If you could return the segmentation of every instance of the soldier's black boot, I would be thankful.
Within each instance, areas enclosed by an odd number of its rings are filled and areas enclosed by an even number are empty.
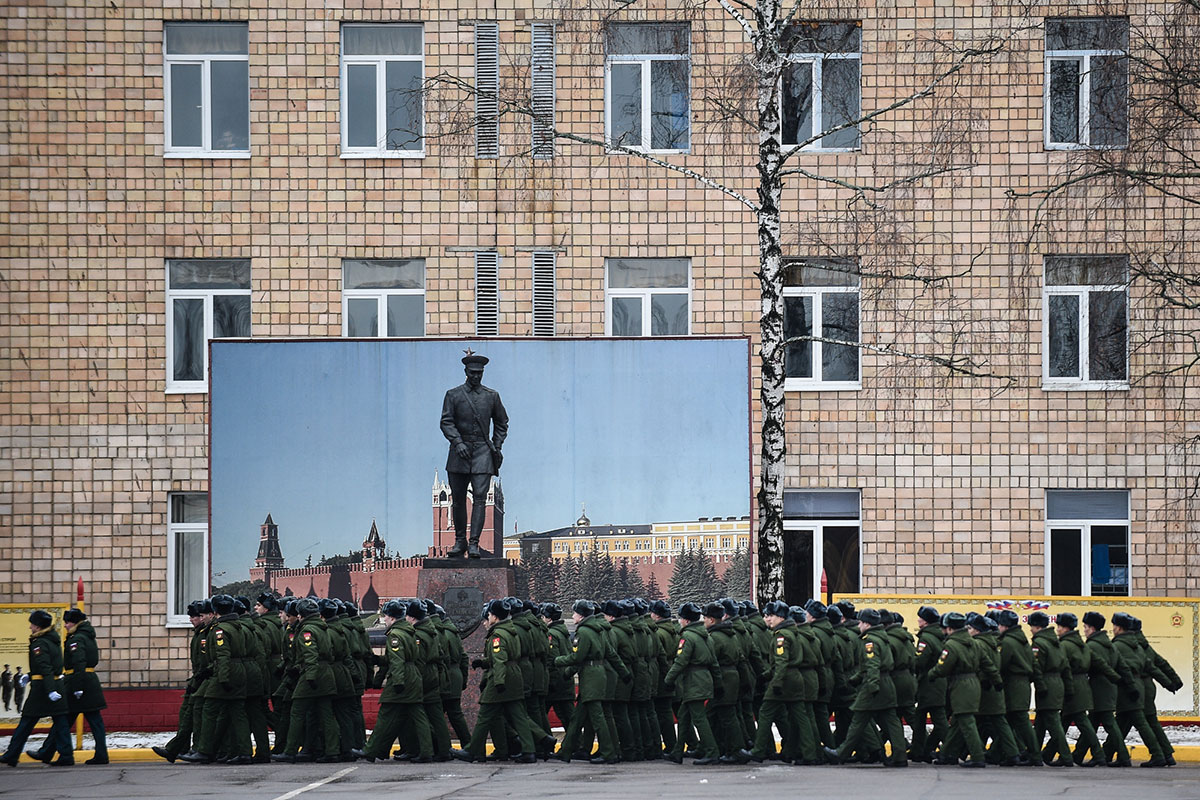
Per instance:
[[[447,557],[459,557],[464,555],[467,551],[467,542],[465,537],[460,537],[456,536],[455,543],[447,552]]]

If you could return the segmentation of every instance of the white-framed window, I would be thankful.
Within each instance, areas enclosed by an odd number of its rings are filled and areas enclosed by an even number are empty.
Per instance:
[[[168,498],[167,553],[168,574],[166,627],[191,627],[186,607],[192,600],[203,599],[209,595],[209,567],[208,560],[209,506],[207,493],[170,493]]]
[[[341,26],[341,129],[343,158],[424,157],[423,119],[424,43],[423,25],[410,23],[368,24],[346,23]]]
[[[208,340],[220,338],[244,338],[251,336],[251,268],[249,259],[173,259],[167,261],[167,375],[166,392],[171,393],[208,393]]]
[[[690,148],[690,30],[687,25],[647,23],[609,25],[606,29],[606,90],[606,140],[612,144],[652,152],[684,152]]]
[[[1128,146],[1128,20],[1123,17],[1097,17],[1093,18],[1047,18],[1045,39],[1044,114],[1044,135],[1046,149],[1121,148]]]
[[[860,342],[860,277],[856,262],[848,260],[806,260],[788,263],[784,275],[784,338],[817,336],[841,342]],[[785,389],[790,391],[809,390],[861,390],[860,352],[858,347],[810,340],[791,342],[787,347]]]
[[[425,263],[423,259],[343,259],[343,335],[352,338],[397,337],[419,337],[425,335]]]
[[[861,587],[861,549],[860,492],[856,490],[784,490],[784,538],[783,549],[784,599],[791,604],[800,604],[819,595],[822,570],[826,573],[829,591],[835,593],[858,593]]]
[[[691,283],[690,260],[686,258],[608,258],[606,262],[606,335],[628,337],[653,336],[684,336],[690,334],[690,291]]]
[[[1043,295],[1043,388],[1053,390],[1103,390],[1128,388],[1128,258],[1124,256],[1046,256]]]
[[[166,22],[164,26],[164,158],[246,158],[250,156],[249,127],[248,24],[243,22]]]
[[[861,146],[859,126],[850,124],[861,117],[861,22],[804,22],[791,27],[786,42],[786,63],[783,70],[780,97],[782,145],[795,145],[807,142],[815,136],[821,137],[806,145],[804,149],[842,151],[858,150]],[[847,126],[823,136],[819,135],[843,125]]]
[[[1045,542],[1046,564],[1046,594],[1058,596],[1129,595],[1131,583],[1130,570],[1130,496],[1127,490],[1046,490],[1046,537]]]

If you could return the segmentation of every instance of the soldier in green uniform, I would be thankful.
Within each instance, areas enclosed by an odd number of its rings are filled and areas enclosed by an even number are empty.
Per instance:
[[[990,739],[992,743],[987,752],[987,762],[1004,766],[1017,766],[1019,762],[1019,750],[1006,717],[1006,705],[1003,681],[999,668],[998,623],[985,615],[974,614],[968,616],[967,628],[973,642],[979,648],[979,678],[981,686],[979,711],[976,716],[977,726],[984,745]]]
[[[720,668],[718,681],[714,684],[713,698],[707,704],[707,714],[710,728],[716,732],[721,763],[744,763],[745,757],[739,755],[745,741],[738,714],[738,702],[741,678],[737,666],[745,660],[738,635],[731,620],[727,619],[724,604],[711,602],[703,611],[703,621],[708,633],[709,644]]]
[[[674,689],[665,685],[665,677],[670,667],[670,657],[679,638],[679,630],[668,605],[662,600],[656,600],[651,604],[650,612],[654,625],[654,631],[658,647],[655,655],[658,665],[659,682],[654,693],[654,706],[660,735],[664,752],[673,751],[677,738],[674,713]]]
[[[740,646],[745,657],[739,668],[739,700],[737,712],[744,736],[743,749],[752,748],[755,734],[754,716],[756,709],[754,700],[759,678],[763,671],[763,661],[758,649],[754,633],[748,618],[749,612],[748,603],[738,603],[727,597],[722,602],[739,637]]]
[[[1173,756],[1174,750],[1159,720],[1156,705],[1156,681],[1173,693],[1183,687],[1183,681],[1167,660],[1154,650],[1142,632],[1142,619],[1134,617],[1134,629],[1138,642],[1146,657],[1147,673],[1144,678],[1142,691],[1146,721],[1155,734],[1167,765],[1172,767],[1176,763]]]
[[[618,758],[617,742],[605,721],[601,703],[607,689],[608,680],[605,670],[607,643],[599,624],[603,621],[590,601],[578,600],[573,606],[573,620],[576,627],[569,652],[555,657],[554,666],[578,675],[578,703],[566,731],[558,756],[561,760],[569,762],[577,751],[585,721],[595,733],[599,747],[597,755],[589,759],[593,764],[614,764]]]
[[[1062,724],[1061,712],[1066,698],[1067,683],[1071,678],[1068,666],[1055,632],[1049,628],[1050,620],[1046,613],[1038,611],[1029,615],[1028,621],[1032,635],[1034,693],[1035,697],[1035,740],[1040,746],[1048,732],[1050,739],[1040,753],[1042,762],[1049,766],[1073,766],[1069,747]],[[1059,754],[1058,758],[1051,758],[1055,753]]]
[[[197,714],[195,693],[203,678],[199,676],[204,666],[204,659],[200,647],[200,639],[212,616],[211,606],[207,600],[193,600],[186,609],[193,631],[189,646],[191,674],[185,688],[179,712],[177,732],[165,745],[151,747],[154,753],[172,763],[184,752],[189,751],[195,727],[195,718]]]
[[[279,612],[278,598],[272,592],[263,592],[256,598],[254,609],[254,620],[260,630],[260,636],[266,649],[265,655],[264,684],[265,695],[261,699],[261,709],[270,729],[275,731],[275,744],[280,745],[278,705],[268,705],[277,703],[275,693],[283,674],[283,625]],[[262,754],[255,753],[255,760],[269,762],[270,751]]]
[[[753,651],[757,653],[758,671],[756,675],[756,684],[750,703],[752,718],[750,724],[745,724],[747,734],[751,739],[749,749],[753,749],[753,742],[756,737],[760,710],[764,696],[767,676],[773,659],[772,635],[762,613],[750,600],[743,602],[743,611],[747,629],[751,639]]]
[[[296,649],[296,639],[301,621],[297,610],[298,600],[292,599],[285,602],[279,616],[283,625],[282,665],[283,670],[273,696],[277,717],[276,737],[272,753],[277,754],[285,752],[290,726],[292,710],[292,699],[300,669]]]
[[[782,744],[782,758],[791,762],[803,749],[797,739],[810,729],[801,718],[804,711],[801,701],[805,692],[804,680],[799,668],[804,656],[804,643],[790,614],[790,608],[783,601],[770,601],[763,607],[762,616],[772,635],[772,659],[769,664],[763,700],[759,710],[755,741],[751,750],[738,753],[759,763],[776,755],[773,726],[778,727]]]
[[[327,626],[322,618],[316,600],[305,598],[298,601],[296,609],[300,619],[294,643],[297,672],[295,687],[292,694],[292,705],[287,742],[284,752],[272,756],[273,760],[290,762],[315,760],[315,756],[310,752],[300,753],[300,747],[306,743],[310,724],[320,729],[312,732],[320,736],[323,743],[324,762],[339,761],[340,745],[338,728],[333,711],[333,699],[338,690],[334,669],[334,657]]]
[[[683,603],[678,612],[681,634],[675,650],[675,657],[664,679],[669,686],[674,686],[680,701],[678,717],[678,736],[674,749],[663,755],[664,759],[679,763],[683,761],[683,742],[694,730],[698,740],[697,750],[699,757],[691,763],[702,766],[717,764],[719,757],[718,747],[704,710],[705,703],[714,697],[714,688],[721,680],[721,671],[710,645],[708,633],[700,622],[702,611],[696,603]]]
[[[370,640],[361,616],[361,611],[354,602],[344,602],[343,606],[348,616],[346,626],[349,631],[348,635],[357,636],[359,668],[362,675],[364,687],[372,684],[375,671],[376,659]],[[365,748],[365,718],[361,696],[355,698],[356,733],[357,739],[356,748],[352,748],[352,752],[359,756]]]
[[[94,756],[84,763],[91,765],[109,764],[106,742],[105,727],[100,712],[106,705],[100,682],[94,671],[99,662],[99,651],[94,630],[85,613],[79,609],[71,608],[62,615],[67,634],[63,652],[65,681],[68,706],[68,726],[73,727],[80,713],[84,716],[92,733],[95,743]],[[47,762],[53,758],[54,751],[51,737],[47,737],[36,757]]]
[[[1119,612],[1112,617],[1113,636],[1112,641],[1118,657],[1116,668],[1123,678],[1122,683],[1134,686],[1137,690],[1119,692],[1117,701],[1116,718],[1124,739],[1131,728],[1135,727],[1152,757],[1140,766],[1156,767],[1167,766],[1166,758],[1158,739],[1145,717],[1144,679],[1149,667],[1146,656],[1137,639],[1135,618],[1124,612]],[[1116,752],[1115,744],[1105,743],[1106,758],[1111,758]]]
[[[246,712],[246,648],[245,637],[233,597],[222,594],[210,598],[216,618],[209,627],[201,643],[210,676],[203,684],[204,708],[200,736],[193,751],[180,756],[181,760],[193,763],[213,763],[218,752],[224,752],[231,758],[237,760],[250,758],[250,733]]]
[[[1006,717],[1017,744],[1020,765],[1035,766],[1042,765],[1040,747],[1029,719],[1029,711],[1032,699],[1031,683],[1033,674],[1033,656],[1032,649],[1020,625],[1020,620],[1015,611],[1004,609],[997,613],[999,657],[999,667],[1004,686]]]
[[[831,627],[837,652],[835,659],[835,684],[830,705],[835,724],[834,731],[835,747],[845,740],[852,717],[851,707],[857,691],[852,684],[852,677],[858,673],[858,652],[861,648],[856,633],[847,628],[843,610],[841,604],[834,604],[827,607],[826,618]]]
[[[365,744],[365,722],[362,706],[362,696],[366,689],[370,680],[363,667],[362,649],[365,645],[357,627],[351,619],[350,608],[345,602],[338,600],[338,613],[327,623],[339,629],[345,642],[348,653],[344,663],[351,680],[353,693],[344,700],[344,723],[339,719],[339,730],[344,732],[343,736],[347,737],[343,744],[343,757],[350,756],[355,759],[363,755]]]
[[[439,629],[441,638],[446,669],[441,687],[441,698],[443,714],[459,741],[460,747],[465,746],[470,737],[470,733],[461,704],[461,697],[469,679],[469,660],[462,645],[457,626],[446,615],[445,611],[440,605],[434,604],[431,616]]]
[[[421,673],[424,693],[423,702],[426,716],[431,728],[434,760],[445,760],[450,754],[450,740],[449,733],[442,711],[440,666],[444,660],[442,639],[437,628],[427,615],[423,601],[415,600],[407,604],[406,617],[413,628],[418,641],[417,666]],[[508,681],[515,687],[523,686],[521,682]],[[515,650],[519,658],[520,650]]]
[[[896,713],[901,722],[907,722],[912,730],[917,727],[916,715],[917,683],[914,671],[916,658],[915,642],[911,633],[905,628],[903,617],[895,612],[884,613],[881,609],[881,619],[893,651],[894,664],[891,675],[896,689],[897,704]],[[924,717],[919,724],[924,725]]]
[[[660,685],[661,677],[659,670],[659,645],[649,613],[649,603],[642,598],[635,598],[629,601],[631,608],[629,613],[635,637],[635,644],[639,661],[639,670],[645,674],[645,679],[637,683],[631,700],[632,704],[631,713],[634,717],[634,723],[639,727],[642,747],[642,758],[646,760],[659,760],[663,751],[654,704],[654,695]]]
[[[548,668],[549,679],[547,701],[565,731],[569,728],[574,711],[575,690],[573,677],[567,668],[556,666],[556,659],[571,652],[571,636],[562,619],[562,609],[558,604],[547,602],[540,607],[539,613],[547,625],[547,634],[550,647],[550,662]]]
[[[831,705],[841,679],[842,668],[839,649],[835,640],[833,629],[827,618],[827,607],[817,599],[810,599],[805,605],[805,611],[809,627],[815,637],[820,664],[821,681],[819,694],[813,705],[814,722],[819,744],[828,747],[836,747],[836,739],[830,725]]]
[[[514,759],[526,763],[535,763],[534,743],[524,704],[523,676],[519,667],[520,651],[519,636],[512,627],[503,624],[509,618],[509,610],[504,600],[492,600],[487,607],[487,630],[484,641],[484,658],[475,660],[472,665],[485,669],[480,692],[480,712],[466,749],[453,749],[449,752],[455,758],[466,761],[482,761],[485,756],[486,740],[490,731],[502,730],[504,723],[516,737],[521,751]]]
[[[933,761],[934,755],[948,733],[949,725],[946,714],[947,683],[945,677],[931,677],[930,672],[942,651],[945,635],[940,626],[940,615],[935,608],[927,605],[919,608],[917,613],[918,629],[913,667],[917,681],[916,710],[912,723],[912,739],[909,751],[909,759],[929,763]],[[925,720],[931,720],[932,732],[927,732]]]
[[[962,766],[982,768],[986,766],[986,756],[976,723],[981,696],[981,688],[978,675],[979,665],[979,651],[965,628],[965,616],[956,612],[949,612],[942,615],[941,625],[946,636],[937,663],[930,669],[929,678],[947,678],[950,715],[950,729],[942,750],[955,753],[944,752],[936,763],[951,764],[957,762],[953,755],[963,747],[969,755],[969,759],[959,762]]]
[[[407,750],[416,754],[412,761],[416,763],[428,763],[432,761],[433,750],[430,726],[425,710],[423,677],[417,662],[420,645],[413,627],[407,620],[405,604],[393,599],[385,604],[381,612],[381,620],[386,627],[384,653],[385,663],[378,673],[376,683],[383,687],[376,724],[364,750],[364,758],[371,762],[388,758],[394,741],[399,737]]]
[[[1101,752],[1101,745],[1089,717],[1093,708],[1093,695],[1090,678],[1091,668],[1091,655],[1077,629],[1078,619],[1074,613],[1063,612],[1056,615],[1055,629],[1073,686],[1073,692],[1065,697],[1062,719],[1064,732],[1074,723],[1079,733],[1074,754],[1060,753],[1063,758],[1070,756],[1076,765],[1083,764],[1083,755],[1090,750],[1096,753]]]
[[[864,609],[858,613],[858,623],[862,650],[858,678],[858,693],[852,706],[854,714],[846,739],[836,750],[826,748],[825,753],[832,761],[847,762],[853,752],[866,750],[871,739],[867,729],[873,724],[878,727],[891,749],[891,756],[883,760],[884,766],[907,767],[907,746],[900,721],[896,714],[896,694],[891,675],[893,668],[893,651],[879,612],[874,609]]]
[[[335,692],[331,702],[338,733],[339,750],[333,753],[326,751],[320,760],[327,763],[335,761],[354,761],[350,751],[355,739],[354,726],[353,699],[356,695],[354,677],[357,667],[352,672],[353,661],[345,634],[337,618],[340,613],[340,604],[336,599],[323,598],[318,603],[319,612],[324,622],[326,635],[329,643],[331,663],[335,685]]]
[[[1093,610],[1082,615],[1084,644],[1089,657],[1089,678],[1092,697],[1092,708],[1089,714],[1089,722],[1097,733],[1103,727],[1106,733],[1106,746],[1111,746],[1118,762],[1128,766],[1130,762],[1130,756],[1115,717],[1117,704],[1118,688],[1124,678],[1116,670],[1117,654],[1111,641],[1104,630],[1106,617]],[[1078,743],[1072,757],[1076,764],[1088,767],[1106,763],[1103,747],[1098,748],[1092,743],[1092,758],[1087,759],[1087,748]],[[1133,687],[1135,695],[1140,693]]]
[[[801,656],[799,666],[801,677],[804,683],[804,690],[800,703],[799,727],[794,739],[799,750],[791,754],[791,760],[798,765],[813,765],[824,762],[814,708],[822,689],[823,674],[817,635],[809,623],[804,607],[794,606],[788,610],[796,625],[795,629],[799,639]]]
[[[62,679],[64,663],[60,636],[53,626],[53,618],[47,611],[37,610],[29,615],[28,673],[19,677],[23,685],[29,685],[28,694],[21,708],[21,718],[9,741],[8,748],[0,759],[11,767],[17,766],[24,745],[41,717],[50,716],[52,720],[51,730],[47,738],[50,743],[45,755],[30,751],[29,755],[56,766],[69,766],[75,764],[69,736],[68,706],[64,693],[66,689]],[[50,762],[56,751],[59,759]]]
[[[242,633],[244,653],[242,663],[246,678],[246,696],[244,701],[248,726],[257,754],[257,759],[250,753],[230,753],[225,761],[235,764],[244,764],[254,760],[260,762],[269,761],[270,750],[269,729],[266,700],[269,684],[266,673],[269,644],[264,637],[264,633],[251,612],[251,604],[248,597],[240,596],[234,598],[238,624]]]
[[[618,682],[613,705],[613,714],[616,724],[622,761],[642,761],[642,751],[639,727],[636,731],[629,716],[634,685],[640,680],[645,681],[649,675],[643,672],[639,677],[636,667],[638,659],[633,640],[631,623],[626,616],[626,609],[623,603],[611,600],[604,604],[603,613],[611,628],[611,637],[618,656],[632,674],[632,680]]]
[[[537,607],[530,599],[516,601],[521,604],[521,609],[513,617],[514,623],[520,624],[527,633],[529,648],[529,659],[532,670],[532,681],[526,701],[527,713],[536,729],[534,735],[539,756],[547,757],[546,746],[548,738],[552,739],[547,712],[547,698],[549,683],[548,661],[550,656],[548,628],[537,613]],[[551,751],[557,742],[551,742]]]

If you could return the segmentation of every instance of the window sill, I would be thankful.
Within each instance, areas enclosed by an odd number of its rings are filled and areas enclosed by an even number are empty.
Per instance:
[[[172,385],[168,383],[164,393],[168,395],[198,394],[205,395],[209,392],[207,385],[185,384]]]
[[[1048,151],[1084,151],[1123,150],[1128,149],[1128,145],[1113,145],[1107,146],[1076,143],[1047,143],[1044,144],[1044,149]]]
[[[643,154],[656,156],[683,155],[688,155],[692,152],[690,148],[686,149],[658,150],[636,147],[630,147],[628,151],[624,150],[620,150],[606,149],[606,155],[611,156],[623,156],[636,157]]]
[[[860,153],[862,150],[861,146],[850,148],[833,148],[811,147],[801,148],[796,155],[809,154],[852,153]],[[795,143],[790,144],[786,143],[781,144],[785,147],[794,147]]]
[[[222,160],[226,159],[243,160],[247,160],[251,158],[251,153],[248,151],[211,151],[207,152],[164,152],[163,159],[182,160],[186,159],[199,160]]]
[[[859,391],[863,389],[861,381],[817,381],[809,379],[787,378],[785,382],[785,392],[826,392],[849,391]]]
[[[165,628],[172,629],[191,629],[193,626],[187,616],[178,617],[168,616],[164,625]]]
[[[1129,382],[1115,381],[1084,381],[1062,382],[1044,381],[1041,387],[1042,391],[1130,391],[1130,386]]]
[[[423,159],[427,155],[422,151],[342,151],[339,157],[344,160],[359,159]]]

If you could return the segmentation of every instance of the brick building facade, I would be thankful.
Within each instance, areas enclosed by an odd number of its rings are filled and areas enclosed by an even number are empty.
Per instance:
[[[392,332],[443,335],[759,334],[758,231],[742,204],[681,174],[574,139],[539,140],[508,101],[551,101],[560,131],[592,140],[621,129],[668,161],[755,195],[754,135],[734,124],[747,101],[742,30],[714,5],[455,4],[69,3],[10,7],[4,36],[3,281],[0,435],[0,596],[26,602],[67,601],[83,575],[111,686],[157,686],[179,681],[188,631],[165,624],[172,606],[205,589],[173,568],[204,558],[208,472],[203,340],[209,336],[328,337]],[[1189,204],[1142,184],[1081,183],[1048,198],[1027,193],[1058,184],[1105,136],[1099,74],[1121,41],[1050,41],[1045,18],[1085,13],[1077,6],[909,2],[815,7],[805,17],[852,22],[834,49],[818,35],[787,80],[792,126],[837,124],[839,92],[869,112],[921,91],[968,46],[1004,36],[994,55],[970,59],[926,96],[797,155],[783,198],[784,256],[811,260],[789,288],[793,324],[826,322],[827,339],[858,336],[865,350],[799,351],[787,398],[788,558],[798,593],[830,558],[865,591],[1045,594],[1054,586],[1145,595],[1194,594],[1200,573],[1193,499],[1200,404],[1179,341],[1199,327],[1196,310],[1168,310],[1147,283],[1111,273],[1109,260],[1196,262]],[[1085,9],[1126,19],[1131,30],[1153,34],[1167,4]],[[603,24],[670,22],[666,36],[606,33]],[[955,375],[935,360],[962,357],[991,378]],[[487,91],[477,99],[461,86],[499,86],[494,138]],[[864,198],[816,173],[846,182],[894,186]],[[430,91],[414,112],[407,91],[421,79]],[[1058,93],[1073,78],[1079,88],[1072,105]],[[931,165],[948,171],[906,184]],[[1142,54],[1147,43],[1131,35],[1124,46]],[[231,23],[201,31],[182,22]],[[1088,357],[1120,351],[1119,364]]]

